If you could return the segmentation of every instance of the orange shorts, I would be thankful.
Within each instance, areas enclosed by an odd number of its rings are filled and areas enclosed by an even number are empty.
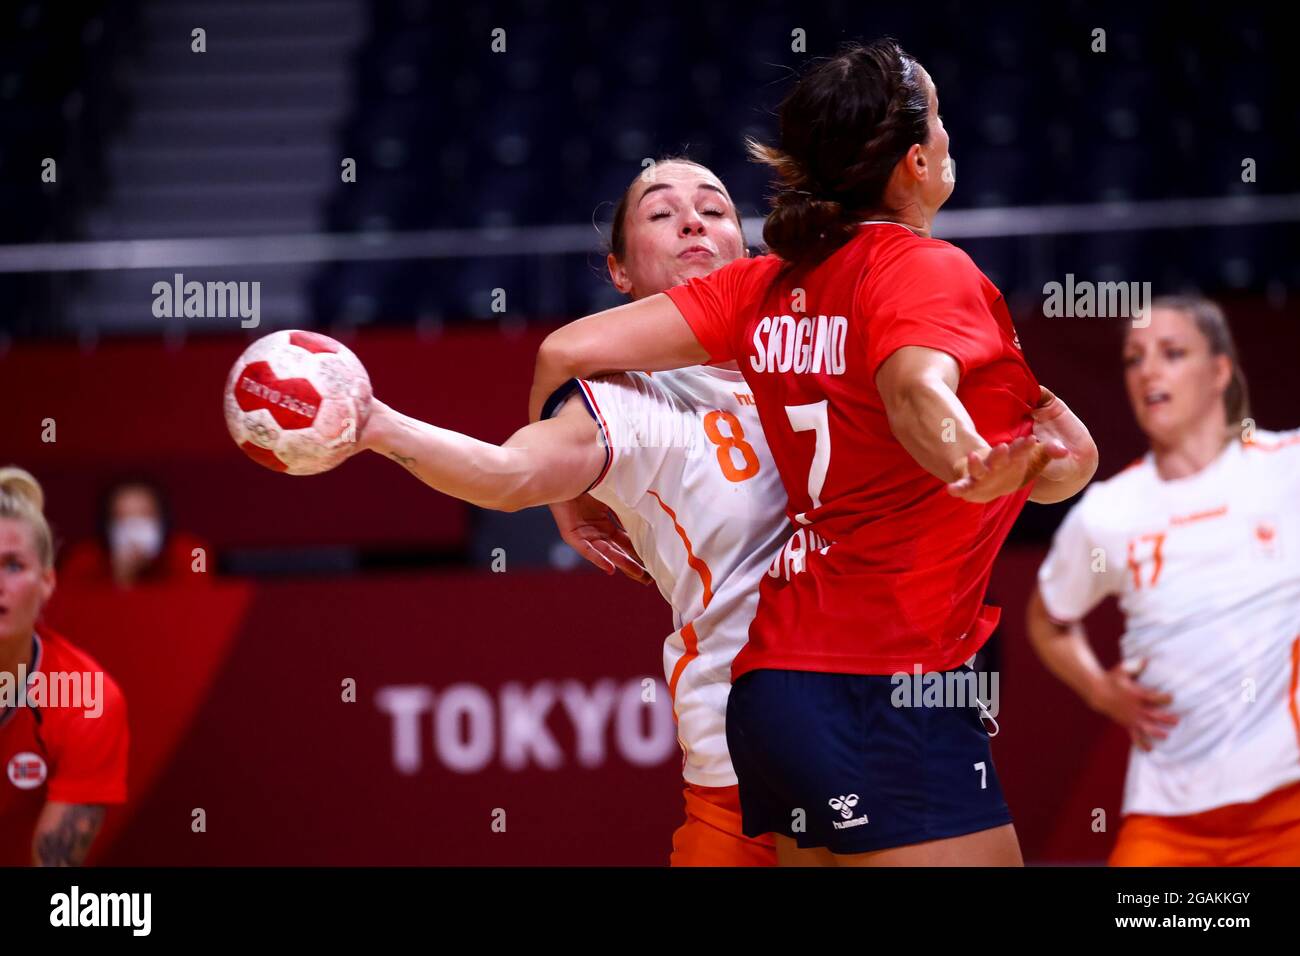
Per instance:
[[[741,827],[742,820],[737,787],[705,787],[687,783],[684,790],[686,815],[685,823],[674,832],[670,865],[674,867],[690,866],[709,867],[777,866],[774,842],[769,834],[756,839],[744,836]]]
[[[1283,787],[1251,803],[1234,804],[1186,816],[1130,815],[1125,817],[1108,864],[1112,866],[1300,866],[1300,782]]]

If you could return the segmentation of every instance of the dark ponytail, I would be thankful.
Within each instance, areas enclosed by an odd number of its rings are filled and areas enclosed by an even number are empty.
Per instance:
[[[918,63],[889,38],[866,44],[848,44],[834,57],[820,62],[803,76],[779,106],[779,147],[749,142],[750,157],[775,171],[777,189],[763,233],[768,248],[790,263],[824,258],[851,238],[863,213],[881,208],[891,173],[912,145],[928,140],[929,95]]]

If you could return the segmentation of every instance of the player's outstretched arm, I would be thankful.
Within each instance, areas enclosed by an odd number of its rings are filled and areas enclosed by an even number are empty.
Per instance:
[[[597,478],[606,460],[596,424],[580,403],[569,402],[554,418],[521,428],[502,445],[492,444],[406,416],[376,400],[358,442],[359,450],[368,449],[396,461],[431,488],[487,509],[509,511],[570,500],[583,493]]]
[[[551,333],[539,348],[529,406],[529,422],[536,422],[548,397],[568,380],[631,370],[652,372],[702,364],[710,359],[709,353],[701,346],[677,307],[667,295],[660,293],[577,320]]]

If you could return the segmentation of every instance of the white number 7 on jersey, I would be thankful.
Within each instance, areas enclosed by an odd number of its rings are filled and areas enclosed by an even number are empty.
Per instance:
[[[831,451],[828,417],[828,399],[811,404],[784,407],[792,427],[795,432],[813,430],[815,434],[814,452],[808,477],[808,491],[812,511],[822,506],[820,498],[828,468]],[[797,522],[806,525],[811,523],[806,517],[807,511],[794,516]]]

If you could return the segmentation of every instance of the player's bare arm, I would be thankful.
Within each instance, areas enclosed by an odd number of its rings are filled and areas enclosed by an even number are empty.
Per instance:
[[[42,808],[33,837],[32,862],[38,866],[78,866],[82,864],[102,826],[105,815],[105,807],[101,805],[49,802]]]
[[[977,432],[968,412],[956,395],[961,373],[956,360],[943,351],[917,346],[907,346],[898,350],[882,363],[876,375],[876,382],[893,434],[920,465],[941,481],[950,482],[962,477],[962,464],[970,453],[987,453],[991,447]]]
[[[952,495],[977,503],[991,501],[1032,481],[1053,456],[1065,455],[1064,448],[1043,446],[1032,437],[993,447],[978,434],[970,415],[956,394],[960,379],[960,369],[954,357],[940,350],[909,345],[898,350],[881,364],[876,376],[876,383],[894,436],[923,468],[946,483]]]
[[[1034,435],[992,448],[979,434],[957,394],[961,372],[955,358],[940,350],[909,345],[892,354],[877,371],[876,384],[885,406],[893,434],[922,467],[948,484],[952,495],[974,502],[987,502],[1033,482],[1031,501],[1057,501],[1076,493],[1095,472],[1096,449],[1082,424],[1064,404],[1044,388],[1045,406],[1041,430],[1037,418]],[[1057,461],[1062,465],[1040,486],[1043,471]],[[1081,445],[1073,456],[1061,438],[1070,437]]]
[[[500,446],[411,418],[376,400],[357,444],[397,462],[429,487],[481,507],[507,512],[571,499],[581,494],[596,479],[606,459],[595,422],[579,403],[569,402],[555,418],[523,427]]]
[[[1177,724],[1178,718],[1166,709],[1172,702],[1172,696],[1137,683],[1146,662],[1121,661],[1108,670],[1101,665],[1089,641],[1081,621],[1058,622],[1049,615],[1040,592],[1036,587],[1027,606],[1026,623],[1032,646],[1044,665],[1094,710],[1108,717],[1126,729],[1135,745],[1145,751],[1151,751],[1154,741],[1168,738],[1168,730]]]
[[[358,451],[368,449],[399,463],[427,486],[481,507],[508,512],[545,504],[551,505],[562,539],[598,569],[612,574],[617,570],[636,581],[647,583],[650,579],[626,533],[606,506],[581,493],[595,481],[606,459],[596,424],[579,402],[568,401],[554,418],[524,427],[499,447],[404,415],[375,399],[369,419],[358,439]]]
[[[679,310],[667,295],[660,293],[580,319],[551,333],[539,347],[529,405],[529,421],[536,422],[540,417],[543,404],[552,393],[569,379],[630,370],[661,371],[706,363],[710,356],[699,343]]]

